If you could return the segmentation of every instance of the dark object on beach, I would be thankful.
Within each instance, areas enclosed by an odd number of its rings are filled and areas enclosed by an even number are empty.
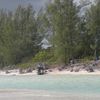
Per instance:
[[[94,72],[94,69],[92,67],[88,67],[87,66],[86,71],[90,72]]]
[[[70,71],[71,72],[73,72],[73,68],[71,66]]]
[[[80,68],[78,67],[74,67],[73,70],[75,72],[79,72],[80,70]]]
[[[29,68],[25,71],[28,73],[32,73],[33,69],[31,68]]]
[[[45,68],[44,64],[40,63],[37,65],[37,74],[40,75],[44,75],[45,73]]]
[[[23,69],[21,68],[20,67],[19,72],[20,74],[24,74],[25,73]]]
[[[61,71],[64,69],[61,67],[59,67],[58,70]]]
[[[53,70],[51,69],[47,70],[50,72],[53,72]]]
[[[7,69],[5,73],[8,74],[10,73]]]

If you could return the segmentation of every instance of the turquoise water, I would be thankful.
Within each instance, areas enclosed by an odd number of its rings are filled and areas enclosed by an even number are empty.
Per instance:
[[[44,90],[56,92],[74,93],[79,93],[88,94],[86,93],[93,94],[100,94],[100,76],[98,75],[89,76],[87,75],[45,75],[43,76],[0,76],[0,89],[21,89],[38,90]]]

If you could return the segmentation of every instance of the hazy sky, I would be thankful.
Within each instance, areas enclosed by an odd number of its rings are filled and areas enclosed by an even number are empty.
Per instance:
[[[0,0],[0,8],[6,8],[7,9],[14,10],[19,4],[23,5],[32,4],[35,10],[39,10],[42,6],[44,6],[47,1],[50,1],[48,0]]]
[[[23,5],[32,4],[34,8],[34,9],[38,11],[40,8],[45,6],[46,2],[50,1],[52,0],[0,0],[0,8],[5,8],[11,10],[17,9],[15,8],[19,5]],[[78,5],[78,1],[80,0],[75,0],[75,2],[77,2]],[[94,0],[89,0],[92,1]]]

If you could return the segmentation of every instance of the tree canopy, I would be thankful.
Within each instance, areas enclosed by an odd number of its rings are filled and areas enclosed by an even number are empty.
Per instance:
[[[85,57],[92,57],[99,58],[100,52],[100,23],[100,0],[95,0],[95,3],[92,4],[86,0],[81,1],[81,6],[77,5],[74,1],[75,0],[54,0],[54,1],[50,3],[50,2],[44,7],[46,8],[41,8],[41,9],[38,13],[34,11],[33,7],[30,5],[24,7],[24,6],[19,5],[17,9],[13,12],[2,9],[0,11],[0,66],[3,67],[9,65],[17,64],[21,63],[26,59],[27,62],[29,58],[37,58],[42,55],[41,59],[48,58],[44,60],[47,61],[52,61],[54,60],[58,62],[58,63],[62,63],[66,64],[68,63],[70,59],[82,59]],[[40,47],[41,42],[46,37],[51,44],[53,46],[48,50],[42,50]],[[86,5],[86,8],[83,15],[80,16],[80,12],[83,6],[84,8]],[[43,52],[45,52],[45,58],[43,53],[43,56],[42,54]]]

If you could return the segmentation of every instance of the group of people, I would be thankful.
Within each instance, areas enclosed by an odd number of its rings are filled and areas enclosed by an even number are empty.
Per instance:
[[[43,63],[38,63],[37,68],[37,73],[38,75],[42,75],[46,73],[46,71],[45,64]]]

